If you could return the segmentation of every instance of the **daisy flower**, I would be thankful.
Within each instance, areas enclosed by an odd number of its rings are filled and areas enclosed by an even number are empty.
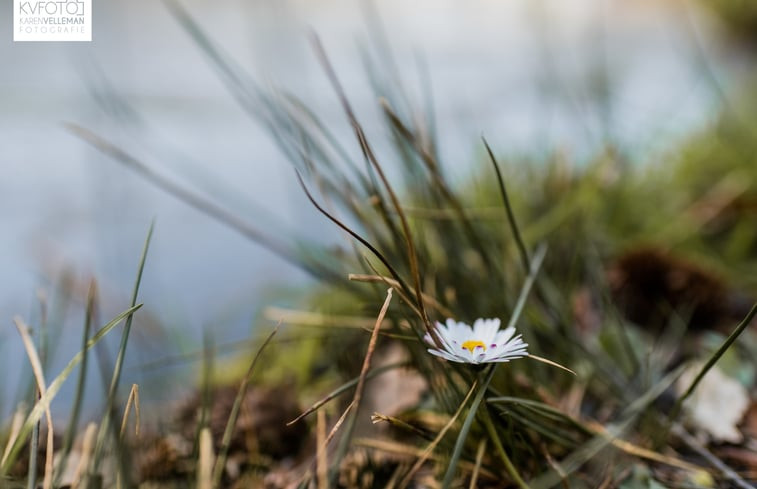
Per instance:
[[[515,337],[515,328],[512,326],[500,331],[500,320],[479,318],[473,323],[473,327],[462,322],[458,322],[452,319],[447,319],[446,325],[436,322],[436,332],[441,343],[441,348],[435,344],[430,334],[426,334],[424,340],[433,347],[428,349],[429,353],[454,362],[478,364],[493,362],[507,362],[512,359],[529,356],[526,349],[528,345],[523,341],[520,334]]]

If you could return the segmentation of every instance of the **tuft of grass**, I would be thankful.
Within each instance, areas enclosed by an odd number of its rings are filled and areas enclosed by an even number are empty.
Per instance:
[[[622,265],[624,257],[646,247],[656,251],[641,256],[671,256],[668,270],[690,273],[681,262],[699,265],[696,277],[718,275],[731,287],[722,300],[752,298],[757,291],[757,233],[752,220],[757,184],[753,155],[757,139],[742,117],[726,111],[715,128],[691,137],[659,167],[632,162],[610,145],[579,166],[557,152],[539,159],[511,155],[499,156],[484,138],[479,163],[467,178],[451,179],[437,143],[431,107],[414,107],[396,73],[383,73],[373,59],[394,67],[382,30],[376,25],[378,53],[365,57],[389,144],[378,143],[364,128],[317,37],[313,45],[352,131],[352,141],[342,141],[307,105],[292,94],[267,93],[217,46],[193,18],[174,0],[165,4],[217,71],[241,107],[279,143],[314,210],[346,234],[347,244],[336,249],[317,249],[254,227],[210,197],[184,188],[88,129],[70,125],[70,131],[149,181],[321,279],[302,306],[308,312],[270,310],[268,315],[283,316],[296,332],[276,346],[290,349],[278,358],[307,358],[296,384],[301,400],[312,399],[311,406],[289,423],[303,423],[315,412],[316,442],[294,470],[300,487],[352,487],[345,474],[357,449],[369,449],[369,459],[362,462],[372,487],[408,487],[435,484],[443,488],[507,483],[523,488],[620,486],[633,478],[639,463],[652,483],[668,477],[672,485],[704,473],[721,486],[748,487],[747,479],[697,441],[677,419],[681,406],[702,376],[731,348],[743,363],[755,367],[755,360],[736,339],[746,337],[756,311],[722,303],[710,329],[744,318],[714,353],[703,353],[688,320],[700,304],[694,295],[681,304],[662,294],[652,299],[665,319],[665,327],[633,320],[618,297],[635,291]],[[438,343],[433,324],[448,317],[470,321],[479,317],[499,317],[522,332],[535,362],[516,362],[480,369],[442,361],[428,354],[425,333]],[[234,398],[216,451],[209,426],[214,348],[208,339],[202,352],[204,392],[199,423],[192,431],[191,483],[204,488],[222,488],[232,437],[253,372],[276,329],[257,348]],[[126,321],[95,446],[88,452],[82,480],[93,480],[105,467],[109,440],[121,483],[128,485],[129,446],[116,434],[114,415],[122,366],[151,232],[142,251],[131,308],[87,340],[95,293],[89,301],[83,345],[74,365],[86,362],[86,352],[121,319]],[[423,396],[408,411],[374,416],[401,430],[378,431],[359,410],[373,379],[403,369],[425,381]],[[9,444],[1,467],[5,475],[71,369],[52,380]],[[705,357],[705,368],[685,393],[676,397],[672,387],[688,363]],[[244,475],[253,477],[274,463],[251,455]],[[403,352],[403,360],[371,368],[376,359],[395,346]],[[325,330],[305,347],[303,328]],[[652,285],[672,280],[670,274],[648,273]],[[379,465],[380,456],[400,458]],[[409,419],[416,412],[426,413],[426,418]],[[384,304],[373,323],[377,304]]]

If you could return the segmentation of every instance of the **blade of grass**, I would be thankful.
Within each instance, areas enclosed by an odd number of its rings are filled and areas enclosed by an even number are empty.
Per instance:
[[[213,469],[213,488],[220,488],[221,481],[227,458],[231,440],[243,399],[255,368],[262,353],[275,335],[281,325],[280,321],[269,335],[255,354],[241,383],[230,412],[219,449],[219,453]]]
[[[73,370],[82,360],[84,353],[90,349],[96,344],[119,323],[142,307],[141,303],[121,313],[98,331],[87,343],[86,349],[77,353],[55,379],[49,384],[45,394],[36,402],[20,429],[14,442],[0,468],[0,475],[6,475],[15,462],[17,456],[32,428],[41,418],[47,408]]]
[[[745,481],[739,474],[724,463],[699,442],[694,437],[687,433],[683,427],[676,423],[672,429],[673,433],[683,441],[688,446],[709,463],[723,474],[725,478],[741,489],[754,489],[754,486]]]
[[[492,150],[485,138],[482,135],[482,140],[495,171],[499,188],[503,201],[509,225],[519,251],[522,264],[525,271],[529,271],[529,267],[530,260],[528,252],[516,222],[514,214],[499,166]]]
[[[54,485],[57,486],[67,464],[67,461],[76,435],[82,405],[84,398],[85,383],[87,372],[88,359],[87,348],[87,343],[92,324],[94,314],[97,291],[96,282],[92,279],[88,291],[84,325],[82,336],[82,344],[80,350],[83,354],[74,397],[74,402],[66,431],[60,453],[61,453],[58,465],[58,471],[54,480]]]
[[[371,417],[372,424],[376,424],[382,422],[386,422],[395,428],[403,430],[425,439],[428,441],[432,441],[430,434],[400,419],[393,416],[385,415],[375,412]]]
[[[377,439],[361,438],[357,438],[354,442],[354,446],[370,448],[381,451],[405,458],[417,459],[419,457],[423,456],[424,451],[414,446],[403,443]],[[485,467],[480,468],[480,474],[493,481],[498,481],[499,477]],[[475,464],[463,459],[459,465],[466,471],[472,471]],[[440,463],[444,463],[444,456],[432,453],[427,459]],[[434,481],[435,485],[429,487],[438,487],[438,482]]]
[[[301,186],[307,197],[314,207],[322,214],[366,247],[378,258],[404,290],[409,290],[400,276],[380,251],[379,251],[370,243],[331,214],[321,206],[317,202],[307,188],[299,172],[300,171],[296,171],[297,178]]]
[[[529,269],[529,273],[525,280],[508,322],[508,327],[515,327],[522,313],[538,273],[543,263],[547,250],[546,244],[542,244],[537,249],[535,253]]]
[[[16,327],[22,339],[37,384],[37,388],[40,396],[44,396],[47,390],[41,361],[33,341],[30,335],[28,326],[17,316],[14,320]],[[54,442],[54,428],[49,404],[45,409],[45,413],[47,425],[47,438],[45,468],[43,483],[43,489],[52,489]],[[30,473],[32,465],[35,469],[34,472],[29,474],[29,485],[30,489],[35,489],[36,485],[36,463],[37,453],[32,453],[31,456],[35,463],[30,463]],[[36,448],[34,442],[31,447]],[[36,428],[39,429],[38,423]]]
[[[757,303],[755,303],[742,321],[736,327],[721,345],[710,357],[684,393],[677,399],[675,404],[669,415],[669,426],[678,416],[683,404],[691,395],[702,379],[712,367],[722,356],[752,321],[757,313]]]
[[[360,380],[360,376],[358,376],[334,390],[318,401],[296,418],[288,422],[287,426],[291,425],[312,413],[327,403],[345,392],[355,385],[357,385]],[[366,373],[365,380],[367,380],[391,370],[407,366],[408,362],[399,362],[376,368]]]
[[[476,485],[484,454],[486,449],[486,439],[482,439],[477,450],[474,469],[471,475],[471,481],[470,479],[469,489],[476,489]]]
[[[307,262],[297,255],[295,250],[281,242],[275,240],[259,231],[248,223],[206,198],[178,184],[166,176],[157,172],[144,163],[122,149],[117,147],[88,129],[72,123],[66,123],[65,127],[72,133],[106,155],[130,169],[149,182],[193,208],[201,212],[232,229],[288,262],[301,268],[315,277],[323,278],[332,282],[338,282],[342,278],[331,271]]]
[[[199,452],[197,468],[197,489],[213,489],[213,480],[212,478],[214,459],[212,433],[207,426],[201,429],[199,437]]]
[[[81,481],[87,477],[87,469],[89,466],[95,446],[97,433],[97,425],[94,423],[88,423],[83,439],[81,453],[81,457],[74,474],[73,480],[71,485],[72,489],[77,489],[79,486]]]
[[[488,434],[495,446],[496,451],[505,466],[505,469],[512,479],[522,489],[529,489],[528,485],[522,478],[510,459],[503,445],[497,432],[487,408],[482,409],[482,418]]]
[[[0,466],[4,465],[7,458],[14,444],[18,437],[25,420],[26,414],[25,415],[26,408],[25,403],[22,403],[16,410],[12,418],[11,425],[7,442],[3,452],[2,460],[0,460]]]
[[[316,431],[317,435],[316,441],[317,453],[316,457],[317,459],[316,467],[317,481],[317,489],[328,489],[328,473],[327,448],[325,443],[326,435],[326,419],[324,410],[318,410],[317,415]]]
[[[469,431],[488,386],[494,374],[496,363],[488,366],[481,373],[479,377],[480,381],[480,385],[476,394],[472,402],[467,416],[462,426],[453,450],[442,484],[442,489],[448,489],[452,483],[462,452],[463,447]]]
[[[140,413],[139,390],[138,384],[133,384],[127,399],[125,409],[119,434],[122,439],[125,435],[130,413],[131,407],[133,404],[135,411],[135,435],[139,437],[140,427]]]
[[[542,357],[531,354],[528,354],[526,357],[532,359],[551,366],[561,369],[570,373],[577,377],[577,374],[572,370],[557,363]]]
[[[128,315],[122,333],[120,343],[113,370],[110,385],[107,393],[104,417],[100,425],[97,442],[93,456],[93,469],[98,470],[103,453],[107,435],[111,434],[116,452],[118,464],[118,476],[128,488],[130,484],[129,475],[124,457],[128,456],[128,452],[122,450],[117,428],[115,424],[115,405],[131,327],[134,315]],[[137,269],[137,273],[131,296],[131,307],[136,304],[148,252],[154,228],[154,220],[150,225],[143,246]]]
[[[390,278],[377,275],[357,274],[349,274],[347,278],[351,281],[374,283],[381,282],[386,283],[398,289],[399,285],[396,281]],[[423,300],[430,306],[446,317],[455,319],[455,314],[436,300],[435,298],[427,294],[423,293],[422,296]]]
[[[27,471],[27,489],[37,489],[38,458],[40,429],[40,421],[38,420],[34,425],[32,429],[31,438],[29,446],[29,461]],[[38,392],[34,392],[38,397]],[[48,413],[46,409],[45,414]]]

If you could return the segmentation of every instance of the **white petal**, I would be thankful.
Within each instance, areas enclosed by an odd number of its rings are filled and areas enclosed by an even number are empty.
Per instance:
[[[515,332],[515,328],[511,326],[503,330],[497,332],[495,338],[494,343],[499,345],[507,343],[513,336]]]
[[[484,343],[488,346],[493,343],[493,341],[500,324],[499,319],[488,319],[480,318],[475,321],[473,327],[473,338]]]
[[[424,336],[424,341],[429,344],[433,346],[436,346],[433,340],[433,339],[429,333],[426,333]]]
[[[448,352],[440,350],[428,349],[427,351],[433,355],[443,358],[450,361],[459,361],[454,356],[449,354]]]

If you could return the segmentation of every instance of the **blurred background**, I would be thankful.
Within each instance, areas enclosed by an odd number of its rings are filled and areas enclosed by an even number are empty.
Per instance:
[[[169,399],[193,384],[191,369],[172,369],[193,360],[180,356],[200,349],[204,330],[220,345],[248,339],[262,306],[285,303],[310,282],[305,273],[230,229],[172,197],[83,142],[64,127],[68,121],[90,129],[169,177],[207,196],[256,227],[318,243],[336,242],[340,235],[308,203],[298,185],[294,171],[265,128],[244,113],[193,39],[160,1],[134,0],[127,2],[94,2],[93,43],[12,43],[11,1],[3,2],[0,13],[0,220],[3,226],[0,236],[0,369],[6,373],[2,395],[11,402],[28,377],[7,375],[26,363],[11,319],[18,314],[34,325],[40,318],[40,296],[47,298],[52,336],[60,339],[48,366],[56,373],[78,349],[86,290],[91,276],[99,282],[102,323],[127,307],[142,244],[152,219],[156,225],[140,295],[145,304],[128,350],[126,382],[138,382],[153,400]],[[351,131],[313,51],[309,36],[314,31],[322,42],[359,116],[379,150],[389,139],[378,122],[375,97],[363,61],[373,39],[386,38],[397,62],[378,66],[398,73],[413,97],[431,106],[440,137],[441,155],[451,174],[463,179],[480,159],[482,133],[502,153],[535,157],[560,150],[578,165],[609,144],[638,164],[665,165],[666,154],[682,139],[714,122],[735,88],[748,83],[753,46],[748,15],[729,15],[729,2],[672,2],[588,0],[550,1],[443,0],[360,2],[341,0],[228,0],[224,2],[186,0],[181,3],[223,51],[265,89],[291,92],[303,100],[345,141]],[[115,352],[117,334],[106,347]],[[1,402],[6,415],[14,403]],[[97,400],[98,386],[87,392]]]

